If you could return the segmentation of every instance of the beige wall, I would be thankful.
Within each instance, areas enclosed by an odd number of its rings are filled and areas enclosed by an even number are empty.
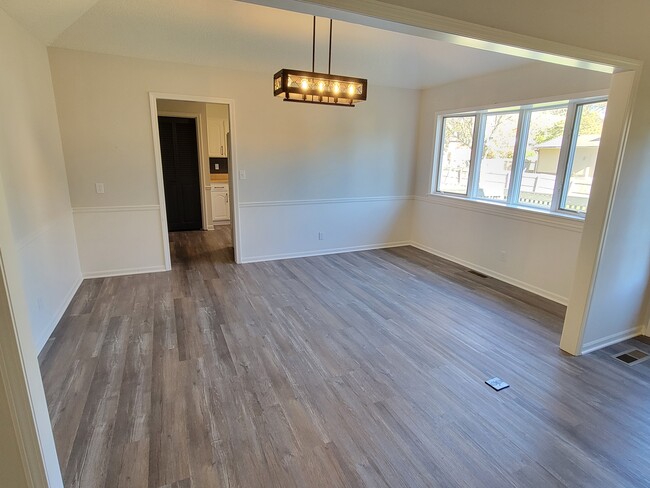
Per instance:
[[[196,95],[235,99],[238,165],[247,171],[247,180],[240,185],[241,202],[368,196],[408,195],[411,189],[418,91],[371,86],[373,95],[369,100],[352,109],[286,103],[272,96],[272,86],[268,76],[252,73],[223,71],[215,68],[176,64],[51,48],[49,52],[73,207],[157,204],[157,196],[148,92]],[[106,194],[97,196],[94,184],[100,178],[105,184]]]
[[[405,202],[395,201],[395,211],[389,214],[379,205],[370,214],[366,204],[362,213],[355,213],[351,199],[409,196],[413,182],[418,91],[371,86],[372,97],[353,109],[286,103],[272,96],[272,79],[265,75],[222,71],[215,68],[184,65],[50,48],[50,58],[72,202],[83,270],[88,274],[100,274],[115,271],[133,272],[160,269],[162,232],[155,210],[158,201],[149,100],[149,92],[196,95],[234,100],[234,148],[239,169],[246,172],[246,180],[239,180],[239,199],[241,205],[273,205],[273,215],[263,217],[279,223],[286,211],[277,202],[300,204],[306,200],[347,199],[347,209],[333,211],[325,221],[325,203],[318,207],[303,206],[302,218],[316,225],[322,220],[326,240],[318,242],[316,233],[298,226],[291,240],[284,239],[284,255],[386,243],[408,240],[408,227],[395,221]],[[279,254],[267,245],[278,236],[258,234],[259,211],[248,208],[241,212],[241,242],[247,244],[245,259],[253,260]],[[367,238],[360,234],[351,241],[344,234],[368,219],[375,225]],[[97,195],[94,190],[96,181],[105,183],[105,194]],[[137,233],[138,226],[149,229],[146,233]],[[110,239],[109,235],[120,235],[120,240]]]
[[[80,282],[81,276],[77,252],[65,169],[47,54],[45,47],[29,35],[0,10],[0,67],[0,106],[2,110],[0,121],[0,170],[4,183],[3,188],[9,207],[12,230],[23,272],[23,282],[28,302],[32,335],[38,350],[44,345]]]

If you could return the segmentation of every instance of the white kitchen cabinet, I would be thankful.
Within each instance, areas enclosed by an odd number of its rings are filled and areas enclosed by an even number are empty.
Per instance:
[[[212,217],[213,221],[219,221],[230,220],[230,209],[228,188],[228,184],[213,184],[211,187],[211,199]]]
[[[229,113],[228,106],[224,104],[207,104],[206,107],[209,157],[228,157],[228,146],[227,136],[230,131],[229,122]]]
[[[222,120],[208,120],[208,143],[209,157],[228,157],[226,121]]]

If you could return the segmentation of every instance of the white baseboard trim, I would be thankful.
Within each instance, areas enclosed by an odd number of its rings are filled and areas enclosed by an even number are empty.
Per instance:
[[[44,329],[36,340],[35,346],[38,353],[40,353],[46,344],[59,322],[62,318],[76,293],[83,282],[83,277],[79,276],[75,281],[64,298],[48,326]]]
[[[146,267],[132,268],[128,268],[112,270],[95,271],[83,273],[84,279],[93,278],[100,278],[122,276],[160,272],[168,271],[163,264],[159,266]]]
[[[583,355],[603,348],[641,335],[643,335],[644,328],[643,324],[633,329],[617,333],[583,344],[581,352]]]
[[[411,244],[409,241],[396,241],[398,242],[383,243],[367,245],[354,246],[339,248],[334,248],[312,251],[279,254],[260,256],[245,257],[241,260],[241,264],[269,261],[326,255],[336,254],[359,251],[390,248],[395,247],[407,246]]]
[[[437,250],[416,242],[411,242],[410,245],[421,250],[485,274],[489,276],[553,301],[563,305],[568,305],[568,299],[555,293],[549,291],[535,286],[503,274],[488,268],[470,262],[449,254]]]

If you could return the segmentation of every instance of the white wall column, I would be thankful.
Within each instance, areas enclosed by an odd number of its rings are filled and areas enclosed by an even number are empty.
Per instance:
[[[10,421],[16,434],[16,441],[21,451],[22,466],[12,466],[13,470],[23,470],[29,488],[63,488],[63,484],[39,366],[31,332],[29,314],[22,281],[22,272],[20,268],[10,223],[6,200],[4,194],[0,194],[0,368],[11,413],[11,419],[0,419],[2,423]],[[4,187],[0,174],[0,188]],[[0,443],[5,443],[6,439],[0,439]]]
[[[642,329],[642,314],[650,256],[647,246],[641,250],[637,245],[638,239],[647,240],[647,232],[638,212],[633,209],[638,190],[635,186],[644,185],[643,178],[634,177],[633,160],[627,159],[627,166],[621,165],[628,135],[636,85],[634,71],[613,74],[606,116],[587,217],[585,222],[571,298],[568,307],[560,347],[571,354],[578,355],[612,344],[639,334]]]

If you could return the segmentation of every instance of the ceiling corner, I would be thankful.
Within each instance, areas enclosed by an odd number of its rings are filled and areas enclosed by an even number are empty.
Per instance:
[[[34,36],[47,45],[51,44],[69,27],[96,4],[100,0],[32,0],[28,1],[22,0],[0,0],[0,7],[11,17],[18,22]]]

